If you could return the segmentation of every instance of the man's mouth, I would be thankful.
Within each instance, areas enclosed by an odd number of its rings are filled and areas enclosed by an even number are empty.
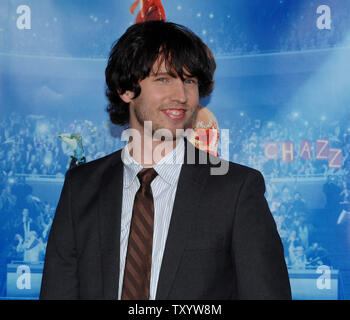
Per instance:
[[[184,118],[186,111],[185,109],[168,108],[161,111],[166,115],[166,116],[172,120],[182,120]]]

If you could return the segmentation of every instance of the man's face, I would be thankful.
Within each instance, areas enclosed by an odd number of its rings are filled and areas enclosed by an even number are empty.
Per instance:
[[[145,134],[153,136],[156,131],[165,137],[166,140],[176,140],[176,129],[182,129],[186,130],[192,123],[198,111],[199,99],[198,81],[196,78],[184,75],[184,81],[179,77],[171,76],[167,71],[164,62],[160,64],[158,69],[158,63],[156,62],[149,76],[140,82],[141,92],[139,96],[134,99],[130,99],[130,127],[139,130],[143,135],[144,125],[144,121],[152,121],[152,132],[145,132]],[[159,134],[153,138],[160,139]],[[168,131],[159,129],[167,129]]]

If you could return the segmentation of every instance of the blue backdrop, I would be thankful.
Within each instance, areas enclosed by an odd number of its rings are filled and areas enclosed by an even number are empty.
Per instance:
[[[284,245],[294,299],[350,299],[350,233],[349,179],[350,123],[349,107],[350,41],[350,3],[345,0],[320,1],[284,0],[259,1],[255,0],[162,0],[167,20],[185,25],[197,33],[211,48],[217,60],[216,87],[213,95],[201,102],[215,114],[221,129],[229,129],[229,160],[256,168],[264,174],[267,187],[266,195]],[[46,242],[65,174],[70,162],[69,153],[57,135],[63,133],[76,133],[82,136],[87,162],[121,148],[123,143],[120,139],[121,128],[111,125],[106,112],[104,72],[111,46],[135,20],[138,8],[133,16],[130,11],[132,0],[65,1],[61,0],[14,0],[0,2],[0,274],[0,298],[5,299],[38,298]]]

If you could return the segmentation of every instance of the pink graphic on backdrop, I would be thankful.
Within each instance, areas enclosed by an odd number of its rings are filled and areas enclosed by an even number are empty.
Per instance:
[[[316,142],[316,159],[321,160],[328,160],[329,148],[329,140],[323,139],[317,139]]]
[[[341,168],[342,166],[342,150],[340,149],[333,148],[329,148],[328,159],[328,164],[330,168]]]
[[[294,143],[292,142],[282,142],[281,144],[281,148],[282,158],[283,162],[293,162],[294,160]]]
[[[278,157],[278,143],[276,142],[267,142],[266,144],[265,142],[265,147],[264,149],[266,158],[269,159],[277,159]]]

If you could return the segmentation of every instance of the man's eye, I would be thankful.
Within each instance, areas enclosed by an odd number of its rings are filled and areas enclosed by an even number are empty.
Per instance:
[[[161,78],[157,78],[156,81],[161,82],[166,82],[168,79],[164,77],[159,77]]]
[[[196,80],[194,79],[185,79],[185,83],[190,84],[195,84],[196,82]]]

